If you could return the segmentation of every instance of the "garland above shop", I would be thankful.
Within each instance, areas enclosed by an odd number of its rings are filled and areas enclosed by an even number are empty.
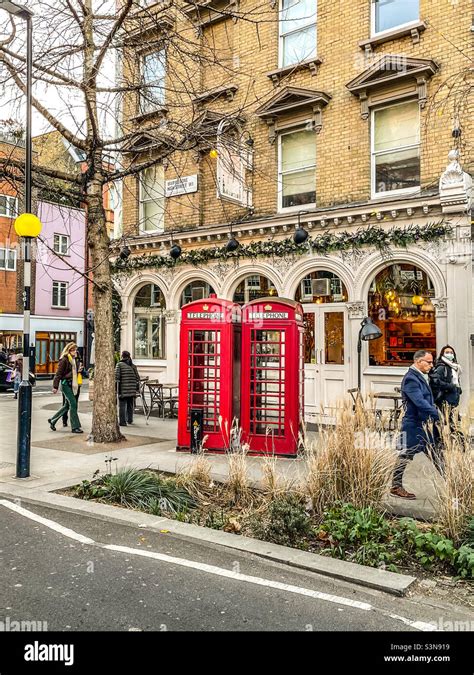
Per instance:
[[[285,257],[313,253],[317,255],[327,255],[333,252],[357,252],[361,247],[372,246],[385,257],[392,257],[391,247],[404,248],[414,243],[437,241],[451,232],[451,227],[440,222],[424,226],[412,225],[388,229],[372,226],[352,232],[343,231],[337,234],[324,231],[300,245],[294,243],[292,238],[281,240],[262,240],[240,245],[235,251],[228,252],[225,246],[184,250],[177,261],[168,255],[152,255],[145,253],[138,256],[131,255],[125,260],[118,258],[113,264],[113,272],[127,273],[146,268],[172,268],[178,265],[189,265],[200,267],[216,260],[227,260],[244,258],[251,259],[262,257]]]

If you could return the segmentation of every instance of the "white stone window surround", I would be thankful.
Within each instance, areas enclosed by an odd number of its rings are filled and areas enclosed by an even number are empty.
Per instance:
[[[395,24],[386,29],[377,31],[376,21],[377,5],[377,0],[370,0],[371,6],[371,37],[381,37],[384,35],[396,30],[408,29],[411,27],[416,27],[419,23],[419,0],[409,0],[410,4],[418,6],[418,9],[416,18],[412,18],[408,21],[403,21],[400,23]],[[404,0],[394,0],[395,4],[400,3]]]
[[[412,143],[407,145],[376,152],[375,147],[375,122],[376,114],[382,110],[404,106],[411,103],[415,103],[415,99],[412,101],[408,100],[392,103],[371,108],[370,113],[371,124],[370,129],[371,159],[371,199],[378,199],[386,197],[391,197],[399,195],[406,195],[415,194],[420,191],[420,185],[410,188],[405,188],[392,190],[388,190],[377,192],[376,179],[376,158],[385,154],[392,154],[395,152],[401,152],[417,148],[420,153],[420,114],[418,108],[418,128],[417,133],[418,139],[417,143]]]
[[[284,68],[302,62],[309,60],[317,54],[317,0],[292,0],[291,7],[301,3],[301,9],[304,10],[304,5],[314,3],[314,13],[305,14],[298,20],[302,23],[293,29],[288,29],[288,20],[284,20],[284,12],[288,11],[288,7],[290,0],[279,0],[279,49],[278,62],[279,68]],[[293,60],[286,58],[285,43],[290,36],[295,36],[301,33],[309,32],[309,29],[314,25],[314,45],[310,53],[302,55],[302,59]]]
[[[316,193],[316,150],[314,162],[311,162],[306,165],[297,167],[294,171],[283,171],[282,150],[282,140],[285,136],[306,131],[314,135],[314,142],[316,145],[316,132],[312,129],[308,129],[308,122],[304,126],[300,123],[278,131],[278,212],[284,213],[288,213],[311,209],[316,207],[316,201],[287,207],[283,207],[283,184],[284,176],[288,176],[294,173],[299,173],[310,170],[314,170],[314,188]]]

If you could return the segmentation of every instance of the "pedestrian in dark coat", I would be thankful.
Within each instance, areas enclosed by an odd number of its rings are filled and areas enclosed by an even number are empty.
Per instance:
[[[416,495],[405,490],[402,483],[403,475],[407,465],[419,452],[423,452],[431,457],[436,467],[441,474],[443,473],[443,459],[439,441],[439,431],[438,427],[439,415],[429,383],[428,374],[433,365],[433,358],[431,353],[424,350],[419,350],[414,355],[414,362],[404,377],[402,382],[401,389],[404,411],[399,444],[401,451],[394,471],[391,494],[404,499],[416,499]]]
[[[446,415],[450,425],[451,431],[455,433],[459,431],[457,408],[459,404],[462,391],[460,384],[460,378],[462,370],[460,365],[457,361],[456,353],[450,345],[447,345],[442,348],[439,356],[433,369],[429,374],[431,387],[436,405],[444,415]]]
[[[115,374],[117,393],[119,400],[119,422],[120,426],[126,426],[133,423],[133,416],[135,399],[139,392],[139,386],[140,380],[138,371],[132,360],[129,351],[123,351],[119,362],[116,367]]]

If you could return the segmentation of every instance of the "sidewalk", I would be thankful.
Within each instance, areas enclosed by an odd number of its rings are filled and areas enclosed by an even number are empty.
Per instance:
[[[39,489],[44,493],[73,485],[85,479],[90,479],[96,470],[104,471],[106,467],[105,460],[113,456],[118,466],[148,467],[174,473],[191,459],[188,454],[175,452],[177,420],[163,420],[151,417],[147,425],[143,415],[137,414],[133,426],[123,429],[128,440],[120,448],[100,446],[85,442],[91,427],[91,407],[86,394],[81,395],[79,408],[82,425],[85,432],[83,436],[75,436],[58,424],[56,433],[50,430],[47,420],[61,404],[60,396],[33,397],[33,414],[31,460],[31,478],[24,480],[15,479],[17,410],[17,401],[2,396],[0,403],[0,484],[21,486],[25,493]],[[434,482],[438,477],[430,461],[423,455],[418,455],[405,472],[405,487],[416,494],[419,499],[409,502],[387,496],[386,507],[396,514],[429,520],[433,518],[436,498]],[[283,478],[295,479],[305,474],[305,460],[291,459],[277,459],[278,467]],[[221,455],[207,455],[213,466],[213,478],[220,481],[227,476],[227,458]],[[249,480],[256,486],[260,482],[262,458],[248,457]]]

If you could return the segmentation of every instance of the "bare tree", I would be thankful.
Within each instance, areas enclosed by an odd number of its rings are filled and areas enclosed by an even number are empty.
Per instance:
[[[178,163],[179,154],[206,149],[210,143],[210,133],[201,108],[194,102],[203,89],[203,66],[208,67],[224,83],[232,78],[232,61],[222,57],[223,47],[215,44],[211,33],[204,38],[189,15],[189,3],[163,2],[159,12],[153,11],[135,0],[123,0],[117,5],[111,0],[39,0],[30,6],[35,11],[34,30],[34,86],[33,105],[50,127],[59,132],[66,141],[83,153],[85,169],[73,174],[52,167],[38,166],[34,167],[34,180],[37,187],[55,185],[59,191],[68,192],[85,205],[87,214],[87,238],[90,255],[90,268],[85,272],[94,279],[93,290],[95,320],[96,360],[92,434],[95,442],[113,442],[121,438],[117,420],[114,375],[111,254],[103,200],[104,186],[144,170],[167,157],[169,162]],[[137,134],[137,115],[156,109],[156,97],[164,83],[145,77],[139,66],[137,54],[142,47],[144,29],[149,43],[157,50],[165,49],[167,57],[166,87],[173,91],[167,98],[167,109],[172,108],[165,125],[161,114],[147,118],[146,132],[152,140],[152,149],[144,160],[141,153],[123,155]],[[19,101],[25,90],[26,63],[22,27],[8,16],[0,27],[0,85]],[[253,9],[251,15],[238,17],[253,23],[257,32],[259,22],[267,20],[268,4],[262,9]],[[254,105],[258,97],[251,91],[253,79],[248,77],[249,95],[245,104],[230,114],[236,118],[247,104]],[[9,166],[3,160],[1,174],[17,178],[22,165]]]

